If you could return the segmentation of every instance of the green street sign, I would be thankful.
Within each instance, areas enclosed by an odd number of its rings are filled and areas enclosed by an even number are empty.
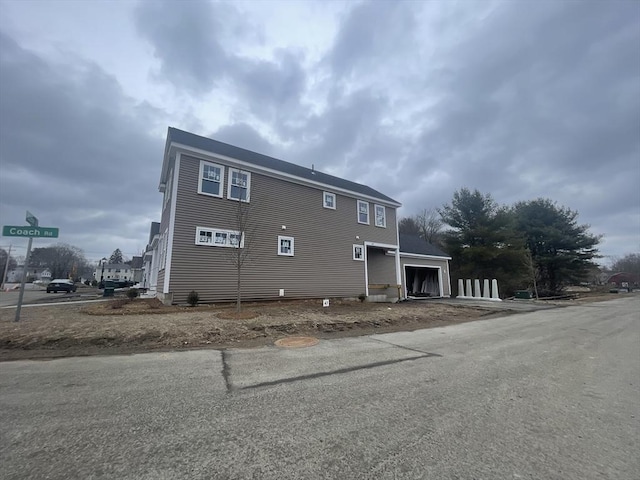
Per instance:
[[[47,238],[57,238],[59,233],[59,228],[53,227],[43,227],[21,226],[3,226],[3,236],[18,237]]]

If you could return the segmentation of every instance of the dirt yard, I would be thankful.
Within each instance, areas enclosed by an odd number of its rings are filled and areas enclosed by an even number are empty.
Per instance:
[[[27,306],[23,308],[20,323],[14,323],[15,309],[0,309],[0,361],[7,360],[85,355],[138,353],[147,351],[198,348],[246,347],[272,344],[278,339],[290,335],[306,335],[324,338],[351,336],[445,326],[495,316],[498,312],[493,308],[427,301],[386,304],[363,303],[356,301],[332,301],[330,307],[322,308],[320,300],[254,303],[244,304],[242,314],[238,318],[233,305],[177,306],[165,306],[156,300],[116,298],[105,302],[79,304]],[[606,300],[616,298],[615,294],[593,292],[572,300],[556,302],[563,305]],[[498,314],[505,315],[514,312],[503,310]]]
[[[131,353],[155,350],[169,350],[195,348],[220,348],[271,344],[276,340],[288,335],[308,335],[324,338],[436,327],[469,321],[495,314],[492,310],[475,307],[447,305],[430,302],[387,304],[333,301],[330,307],[323,308],[320,301],[275,302],[244,305],[242,319],[234,319],[234,306],[200,306],[194,307],[164,306],[152,300],[137,300],[127,303],[124,298],[105,302],[86,304],[23,307],[20,322],[14,323],[15,309],[0,309],[0,360],[103,354]]]

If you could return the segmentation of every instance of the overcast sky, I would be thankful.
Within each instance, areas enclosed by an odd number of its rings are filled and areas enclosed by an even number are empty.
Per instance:
[[[150,221],[159,221],[162,198],[158,188],[166,130],[169,125],[370,185],[403,203],[403,216],[450,202],[453,192],[464,186],[491,194],[500,204],[545,197],[579,212],[579,221],[605,237],[600,249],[605,259],[640,250],[640,1],[503,1],[348,2],[68,1],[0,0],[0,224],[23,225],[26,208],[37,215],[41,225],[60,227],[59,241],[80,247],[94,261],[119,248],[129,257],[140,253],[147,243]],[[27,240],[1,237],[0,246],[24,256]],[[48,245],[44,240],[36,240],[33,247]]]

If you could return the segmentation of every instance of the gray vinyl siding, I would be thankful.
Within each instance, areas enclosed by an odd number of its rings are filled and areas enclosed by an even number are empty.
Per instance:
[[[405,274],[404,265],[417,265],[435,268],[440,267],[442,272],[442,283],[443,295],[446,297],[451,295],[449,276],[448,260],[444,259],[428,259],[404,257],[401,255],[400,259],[401,271],[401,279],[403,287],[403,296],[405,291]]]
[[[336,210],[323,208],[323,190],[298,184],[251,171],[250,213],[251,219],[244,245],[251,253],[242,270],[242,295],[244,299],[278,298],[279,289],[285,289],[285,298],[349,297],[358,295],[365,292],[364,262],[352,259],[352,246],[367,241],[396,245],[396,209],[386,206],[386,228],[374,227],[374,202],[369,200],[370,226],[357,223],[357,199],[336,192]],[[182,154],[180,164],[169,290],[175,303],[184,303],[190,290],[196,290],[203,302],[234,300],[236,293],[236,274],[229,258],[234,249],[195,244],[196,226],[237,231],[235,217],[238,202],[227,199],[228,167],[222,162],[215,162],[225,166],[223,186],[224,198],[219,198],[198,194],[199,171],[200,159]],[[294,237],[294,257],[278,256],[278,235]],[[165,214],[163,214],[161,233],[165,227]]]
[[[368,278],[370,284],[387,284],[396,285],[395,256],[385,255],[385,249],[369,248],[367,253],[368,263]]]
[[[386,249],[375,248],[369,247],[367,253],[368,267],[367,271],[369,283],[369,295],[385,294],[389,296],[398,296],[396,271],[395,256],[385,255]]]

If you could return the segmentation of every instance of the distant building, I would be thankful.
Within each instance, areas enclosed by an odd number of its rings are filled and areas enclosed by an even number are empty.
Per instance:
[[[636,287],[640,286],[640,275],[632,273],[624,272],[620,272],[612,275],[608,278],[606,283],[609,285],[614,285],[618,287]]]
[[[94,272],[94,277],[98,282],[102,279],[107,280],[122,280],[133,281],[133,271],[130,265],[124,264],[104,264],[104,271],[102,265],[98,265]]]
[[[27,272],[27,281],[31,282],[33,281],[50,282],[52,275],[48,268],[42,268],[30,267]],[[24,269],[24,265],[19,265],[14,269],[10,270],[7,274],[7,283],[17,283],[22,281],[22,277]]]

